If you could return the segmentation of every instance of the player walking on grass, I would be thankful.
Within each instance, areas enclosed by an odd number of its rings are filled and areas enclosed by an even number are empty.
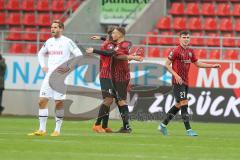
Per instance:
[[[220,64],[210,64],[199,62],[194,53],[193,49],[189,48],[190,38],[190,33],[187,31],[181,31],[179,39],[180,45],[179,45],[170,52],[168,58],[166,62],[166,67],[169,72],[173,75],[172,79],[173,89],[173,93],[176,100],[176,104],[168,111],[166,117],[160,125],[158,129],[162,132],[163,135],[168,135],[167,125],[171,120],[177,114],[179,110],[181,110],[181,114],[186,130],[186,134],[189,136],[197,136],[198,134],[192,130],[190,124],[189,120],[188,107],[188,101],[187,97],[188,91],[188,75],[191,62],[192,63],[194,63],[197,67],[204,68],[221,68]],[[172,68],[171,66],[172,63]]]
[[[127,41],[125,41],[125,29],[122,27],[117,27],[113,30],[112,34],[112,38],[116,43],[116,47],[112,50],[103,51],[99,50],[96,50],[92,48],[87,48],[86,52],[89,53],[94,53],[107,56],[113,56],[112,60],[111,69],[111,75],[112,81],[111,81],[114,88],[115,96],[117,103],[121,116],[123,123],[123,127],[120,128],[118,132],[121,133],[129,133],[133,130],[130,128],[129,121],[129,111],[128,106],[126,102],[128,85],[129,85],[130,77],[129,60],[141,61],[144,59],[140,56],[134,55],[129,55],[129,50],[132,44]]]
[[[51,31],[52,37],[47,40],[38,53],[38,57],[40,65],[43,71],[47,74],[44,79],[40,90],[39,105],[39,121],[40,125],[38,130],[27,135],[34,136],[43,136],[47,134],[46,130],[46,126],[48,115],[48,110],[47,105],[50,97],[55,101],[55,116],[56,124],[55,129],[51,136],[59,136],[61,127],[63,120],[64,115],[63,100],[65,99],[66,95],[58,92],[52,89],[49,84],[49,79],[52,72],[59,66],[68,60],[69,60],[71,53],[76,56],[82,55],[82,52],[80,50],[72,40],[62,35],[64,29],[64,25],[60,20],[55,20],[51,25]],[[44,57],[47,53],[48,57],[48,64],[46,65],[44,61]]]

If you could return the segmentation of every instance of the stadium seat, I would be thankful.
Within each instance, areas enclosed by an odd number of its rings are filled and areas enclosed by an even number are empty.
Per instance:
[[[160,56],[160,52],[159,48],[153,47],[149,47],[148,50],[148,57],[154,57],[157,58],[155,57],[159,58]]]
[[[215,16],[215,8],[213,4],[214,3],[202,3],[202,9],[201,14],[207,16]]]
[[[173,37],[167,37],[165,36],[169,36],[173,35],[172,32],[162,32],[160,35],[158,42],[159,45],[173,45],[174,44],[174,40]]]
[[[60,14],[56,13],[54,14],[53,15],[53,20],[59,20],[63,22],[65,21],[66,17],[64,17],[66,16],[60,17],[64,14]],[[61,17],[61,20],[60,18]]]
[[[211,46],[220,46],[220,42],[219,35],[215,33],[208,33],[207,36],[209,36],[206,40],[206,45]]]
[[[82,1],[68,0],[66,5],[66,9],[72,8],[73,11],[75,11],[81,3]],[[74,5],[72,4],[75,3]],[[73,5],[73,6],[72,7],[72,5]]]
[[[163,58],[167,58],[168,57],[170,52],[172,49],[173,48],[166,48],[165,50],[164,48],[163,55],[162,54]]]
[[[52,3],[52,11],[57,12],[63,12],[65,10],[64,1],[65,0],[53,0]]]
[[[40,26],[50,26],[51,25],[51,21],[50,16],[51,15],[43,13],[38,15],[38,19],[37,24]]]
[[[6,5],[6,9],[9,10],[21,10],[20,5],[20,1],[18,0],[8,0],[8,1]]]
[[[34,11],[35,9],[35,5],[34,0],[23,0],[22,3],[21,9],[25,11]]]
[[[23,17],[23,24],[26,26],[35,26],[36,24],[35,14],[29,13],[25,13]]]
[[[220,59],[220,50],[210,50],[209,59]]]
[[[40,41],[45,41],[51,37],[50,33],[50,29],[48,28],[41,28],[40,31]]]
[[[196,33],[192,33],[191,41],[191,45],[196,46],[205,46],[205,39],[202,37],[200,37],[204,35],[203,34],[199,32],[194,32]]]
[[[239,16],[240,14],[240,3],[235,3],[237,4],[233,4],[233,8],[232,13],[233,16]]]
[[[182,3],[174,2],[174,4],[173,2],[169,11],[170,14],[175,15],[184,15],[184,4]]]
[[[200,18],[199,18],[193,17],[195,18],[190,18],[187,20],[188,24],[188,29],[191,30],[202,30],[202,23]]]
[[[236,19],[235,22],[235,29],[234,27],[235,31],[240,32],[240,19]]]
[[[5,25],[6,21],[6,17],[5,12],[0,12],[0,25]]]
[[[187,15],[200,15],[199,6],[199,4],[197,3],[187,3],[187,7],[186,12]]]
[[[5,2],[4,4],[5,0],[0,0],[0,11],[5,9]]]
[[[21,43],[15,43],[11,45],[9,53],[18,54],[24,53],[24,47],[25,45]]]
[[[17,41],[18,40],[22,40],[22,29],[20,28],[13,27],[12,29],[11,27],[6,38],[6,40],[13,40]]]
[[[37,52],[37,45],[35,44],[29,43],[26,45],[25,52],[25,53],[29,54],[27,53],[32,54],[36,54]]]
[[[26,28],[22,38],[23,40],[32,41],[36,41],[37,39],[37,32],[36,34],[37,30],[36,28]]]
[[[157,39],[159,38],[157,37],[158,33],[156,32],[147,32],[147,35],[144,39],[144,44],[158,44]]]
[[[238,60],[238,51],[236,50],[226,50],[224,53],[224,57],[223,55],[224,59],[231,60]]]
[[[195,52],[196,57],[199,59],[207,59],[207,51],[204,49],[196,49]]]
[[[229,33],[228,34],[224,34],[223,37],[224,37],[223,42],[223,46],[226,47],[235,47],[236,45],[235,38],[234,40],[234,35],[233,35]]]
[[[50,3],[49,4],[48,0],[38,0],[37,3],[37,7],[36,7],[38,11],[50,11],[51,10]]]
[[[173,25],[173,29],[176,30],[182,30],[186,29],[186,18],[182,18],[178,17],[176,18],[174,18]]]
[[[19,13],[9,13],[9,15],[7,19],[7,24],[12,25],[20,25],[21,23],[21,14]]]
[[[168,17],[164,17],[160,18],[156,25],[156,28],[161,30],[164,29],[164,30],[167,29],[167,30],[171,28],[171,18],[167,16]]]
[[[220,16],[228,16],[232,13],[230,13],[230,8],[229,4],[225,3],[219,3],[217,6],[217,15]]]
[[[205,20],[204,29],[208,31],[216,31],[218,27],[217,26],[217,22],[215,18],[205,18]]]
[[[232,31],[233,29],[233,24],[231,19],[229,18],[223,18],[225,19],[221,19],[220,22],[220,28],[218,28],[222,31]]]

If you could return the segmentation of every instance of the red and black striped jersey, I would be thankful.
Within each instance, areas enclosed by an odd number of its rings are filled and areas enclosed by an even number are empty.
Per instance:
[[[184,83],[184,84],[188,85],[188,75],[190,67],[190,64],[195,62],[199,59],[197,59],[193,50],[194,49],[188,48],[184,48],[180,45],[170,51],[168,58],[168,59],[172,61],[172,69],[183,79]],[[176,81],[174,77],[172,77],[172,83],[175,84],[176,84]]]

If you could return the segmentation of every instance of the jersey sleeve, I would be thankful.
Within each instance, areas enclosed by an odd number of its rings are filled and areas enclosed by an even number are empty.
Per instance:
[[[123,42],[118,46],[119,48],[116,55],[128,55],[129,53],[129,51],[132,45],[131,42],[125,41]]]
[[[197,58],[195,53],[194,50],[191,50],[192,55],[191,58],[191,62],[193,63],[199,60],[197,59],[199,58]]]
[[[71,53],[75,56],[79,56],[83,55],[81,51],[77,46],[72,40],[69,40],[68,44],[69,42],[69,49]]]
[[[169,53],[168,58],[170,61],[174,61],[176,58],[177,52],[173,50],[172,49]]]
[[[46,41],[38,53],[38,59],[39,63],[42,68],[46,66],[44,59],[45,54],[47,54],[48,50],[47,51]]]

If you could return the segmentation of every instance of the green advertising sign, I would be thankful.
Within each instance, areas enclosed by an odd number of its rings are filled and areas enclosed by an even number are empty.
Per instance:
[[[145,6],[150,0],[102,0],[101,7],[101,9],[100,22],[106,24],[121,24],[124,20],[124,24],[127,24],[136,17],[136,16]]]

